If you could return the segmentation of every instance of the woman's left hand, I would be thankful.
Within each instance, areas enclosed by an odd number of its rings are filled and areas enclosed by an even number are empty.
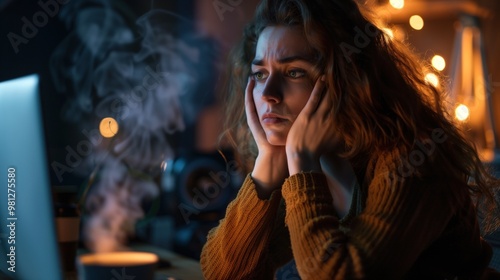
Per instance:
[[[338,138],[336,135],[333,123],[332,109],[333,105],[331,98],[328,96],[328,92],[324,80],[324,75],[317,80],[309,99],[305,106],[294,122],[288,134],[286,142],[286,150],[288,167],[290,176],[302,171],[317,171],[321,172],[320,157],[325,154],[333,152],[338,144]]]

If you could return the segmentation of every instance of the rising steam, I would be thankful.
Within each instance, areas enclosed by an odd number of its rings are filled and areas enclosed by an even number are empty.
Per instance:
[[[195,96],[195,92],[200,89],[200,82],[209,78],[200,71],[207,68],[207,51],[212,51],[207,44],[193,44],[195,36],[185,39],[173,34],[170,24],[175,16],[164,11],[150,11],[136,20],[128,15],[126,8],[114,2],[104,0],[82,1],[75,0],[66,5],[60,16],[73,32],[55,51],[52,58],[52,74],[57,90],[71,95],[71,101],[63,109],[62,114],[65,119],[81,123],[92,123],[92,120],[113,117],[118,121],[121,130],[111,140],[99,141],[85,163],[99,171],[87,200],[87,205],[90,215],[85,231],[87,244],[93,251],[108,251],[119,250],[133,230],[137,220],[143,217],[141,202],[158,194],[158,187],[151,178],[157,176],[161,162],[175,155],[171,140],[173,134],[182,130],[196,119],[196,113],[209,99],[208,94]]]

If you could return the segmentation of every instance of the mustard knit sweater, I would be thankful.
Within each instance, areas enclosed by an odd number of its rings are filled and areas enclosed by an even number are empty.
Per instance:
[[[299,173],[287,178],[281,188],[275,191],[267,201],[258,198],[252,178],[247,176],[236,198],[228,206],[225,218],[221,220],[219,225],[210,231],[201,255],[201,266],[206,279],[273,279],[276,269],[294,258],[300,275],[302,279],[463,279],[481,279],[491,257],[491,247],[480,236],[475,210],[467,189],[456,185],[464,183],[447,181],[439,176],[395,176],[401,163],[399,155],[393,153],[378,158],[375,163],[368,167],[361,185],[355,188],[349,214],[341,220],[336,215],[325,176],[321,173]]]

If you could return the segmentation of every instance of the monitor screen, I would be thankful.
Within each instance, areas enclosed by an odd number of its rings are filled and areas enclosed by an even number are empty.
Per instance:
[[[7,81],[0,82],[0,253],[0,276],[9,279],[62,279],[61,267],[59,258],[52,199],[49,178],[49,170],[47,161],[39,91],[39,79],[37,75],[31,75]]]

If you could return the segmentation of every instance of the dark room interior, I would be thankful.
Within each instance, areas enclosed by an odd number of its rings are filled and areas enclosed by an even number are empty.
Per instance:
[[[242,36],[245,25],[251,20],[259,1],[205,0],[130,1],[126,0],[0,0],[0,83],[34,74],[38,76],[47,170],[50,187],[52,211],[57,223],[65,221],[64,227],[76,228],[75,238],[63,241],[58,226],[58,252],[65,279],[77,279],[76,255],[96,251],[106,251],[106,246],[152,252],[159,256],[156,279],[204,279],[200,267],[200,255],[209,231],[223,219],[228,205],[236,196],[249,171],[228,143],[219,140],[225,119],[238,117],[223,114],[227,104],[222,94],[226,87],[228,55]],[[450,113],[468,128],[466,137],[476,144],[482,161],[496,177],[500,176],[500,39],[497,28],[500,24],[500,0],[356,0],[362,6],[368,4],[390,38],[408,44],[422,62],[432,70],[425,80],[448,93]],[[22,278],[29,274],[8,275],[4,262],[8,231],[0,230],[1,258],[0,279],[60,279],[48,277]],[[500,230],[483,236],[493,249],[490,267],[500,271]],[[298,274],[290,274],[283,268],[274,279],[300,279]],[[110,237],[99,231],[99,222],[115,230],[116,236]],[[36,238],[37,228],[23,235],[18,227],[17,238]],[[110,200],[117,208],[101,209],[104,202],[114,196],[123,198]],[[27,268],[18,252],[18,271]],[[107,186],[128,186],[129,194]],[[0,139],[11,139],[9,133],[0,130]],[[125,169],[118,163],[121,156],[129,162]],[[468,122],[460,119],[464,109]],[[93,218],[99,212],[106,220]],[[9,118],[8,113],[0,112],[2,118]],[[17,177],[26,176],[19,170]],[[403,2],[405,7],[394,7]]]

